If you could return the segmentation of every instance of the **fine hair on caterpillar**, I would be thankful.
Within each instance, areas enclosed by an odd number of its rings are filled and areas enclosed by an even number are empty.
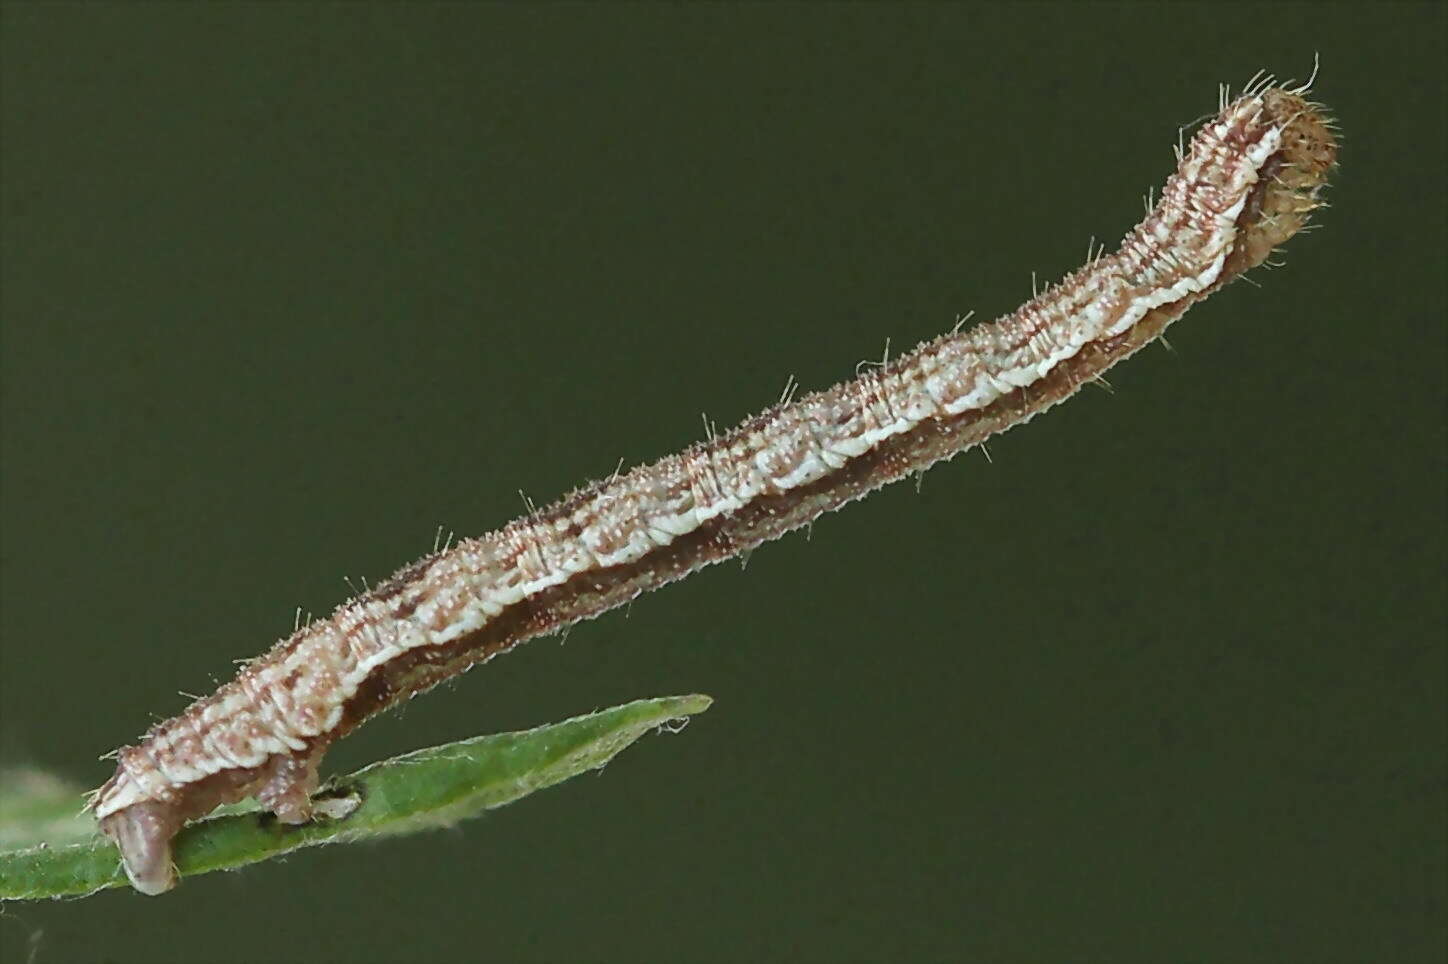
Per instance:
[[[1332,123],[1301,87],[1274,86],[1269,78],[1255,81],[1195,132],[1155,204],[1114,253],[1090,251],[1085,265],[994,322],[955,329],[906,353],[858,366],[853,380],[801,396],[789,382],[776,404],[725,433],[706,425],[706,439],[661,460],[595,481],[486,535],[449,543],[297,631],[242,667],[236,678],[149,730],[139,744],[118,749],[116,772],[89,800],[103,832],[116,842],[132,885],[146,894],[162,893],[176,884],[170,841],[183,823],[250,795],[285,824],[313,819],[320,761],[328,747],[368,718],[530,638],[566,629],[715,562],[737,557],[889,483],[921,472],[1053,407],[1155,338],[1191,306],[1268,258],[1274,248],[1304,228],[1336,159]]]

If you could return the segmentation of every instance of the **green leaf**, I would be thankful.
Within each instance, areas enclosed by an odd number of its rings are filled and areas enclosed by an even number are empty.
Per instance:
[[[286,826],[254,809],[214,816],[187,826],[175,838],[175,860],[182,878],[218,870],[236,868],[310,846],[375,838],[449,825],[604,764],[645,733],[706,710],[712,701],[708,696],[690,695],[642,700],[532,730],[479,737],[399,756],[332,780],[317,797],[351,813],[338,819],[318,819],[301,826]],[[0,847],[25,847],[0,853],[0,900],[79,896],[126,884],[115,845],[95,833],[93,820],[80,816],[81,795],[77,789],[34,771],[9,771],[0,780]]]

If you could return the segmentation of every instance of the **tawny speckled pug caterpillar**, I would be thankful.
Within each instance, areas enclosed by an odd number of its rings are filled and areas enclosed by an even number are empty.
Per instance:
[[[118,752],[117,771],[90,799],[102,830],[119,845],[126,871],[137,890],[154,895],[175,885],[170,840],[183,823],[250,794],[289,824],[310,819],[319,761],[329,745],[384,708],[537,635],[551,633],[813,521],[821,514],[953,456],[1050,408],[1153,339],[1194,304],[1256,264],[1304,226],[1333,165],[1337,149],[1330,122],[1305,92],[1257,82],[1199,129],[1154,208],[1111,255],[1097,255],[1080,269],[998,321],[948,334],[833,388],[781,403],[732,430],[653,463],[591,484],[490,534],[429,555],[299,631],[244,667],[236,678]]]

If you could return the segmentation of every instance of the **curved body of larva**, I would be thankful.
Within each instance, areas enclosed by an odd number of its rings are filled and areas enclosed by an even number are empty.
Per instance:
[[[890,482],[925,469],[1046,410],[1148,342],[1196,302],[1255,264],[1303,226],[1336,158],[1330,122],[1296,90],[1260,86],[1227,105],[1195,135],[1155,207],[1111,255],[1100,255],[1014,312],[994,322],[946,335],[830,389],[779,404],[721,436],[589,486],[496,531],[425,557],[249,662],[234,680],[149,731],[139,745],[121,748],[115,773],[90,799],[102,830],[116,841],[134,887],[159,894],[175,884],[169,841],[184,822],[251,794],[286,823],[310,819],[319,759],[329,744],[378,711],[532,637],[590,618],[706,565],[744,552]]]

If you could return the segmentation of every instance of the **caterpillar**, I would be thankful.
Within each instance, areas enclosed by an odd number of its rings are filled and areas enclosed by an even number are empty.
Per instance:
[[[282,640],[214,692],[116,752],[116,771],[87,801],[103,833],[115,842],[133,887],[157,895],[176,885],[170,842],[179,828],[222,804],[253,796],[283,823],[312,819],[319,764],[328,747],[368,718],[530,638],[563,630],[708,565],[749,551],[883,486],[948,459],[1052,407],[1158,336],[1191,306],[1267,259],[1275,247],[1305,227],[1337,158],[1333,121],[1306,97],[1310,86],[1273,86],[1270,78],[1255,81],[1230,103],[1223,89],[1218,112],[1195,133],[1154,207],[1111,254],[1093,250],[1086,264],[999,320],[946,334],[831,388],[778,403],[734,428],[657,461],[589,484],[488,534],[433,552]]]

